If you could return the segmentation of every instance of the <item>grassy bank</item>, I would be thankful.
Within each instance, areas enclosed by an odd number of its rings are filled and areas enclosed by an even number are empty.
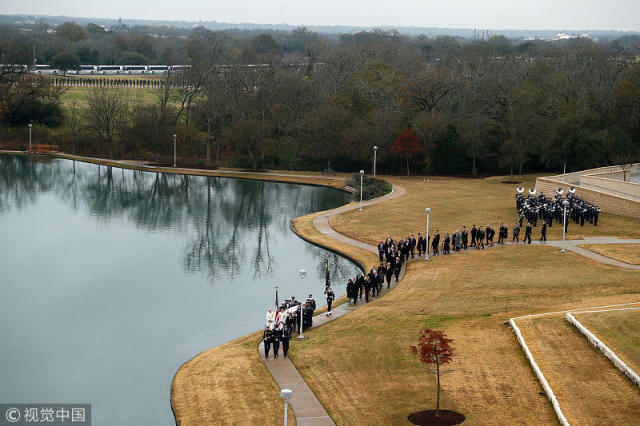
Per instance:
[[[636,244],[612,244],[606,245],[586,244],[579,246],[586,249],[610,258],[634,265],[640,265],[640,245]]]
[[[502,220],[509,228],[509,239],[512,235],[512,228],[518,218],[515,208],[515,184],[503,184],[504,177],[494,177],[483,179],[445,178],[441,177],[431,178],[427,181],[422,177],[385,177],[383,179],[406,188],[407,192],[404,196],[384,203],[366,208],[364,212],[353,211],[342,214],[333,218],[330,223],[335,230],[352,238],[374,244],[391,234],[394,238],[425,231],[426,223],[425,207],[433,208],[430,217],[430,230],[431,234],[438,228],[442,236],[446,232],[451,233],[465,225],[470,229],[473,224],[485,226],[489,223],[496,228]],[[570,222],[567,238],[579,239],[585,236],[619,236],[640,237],[640,220],[602,213],[597,227],[586,223],[583,227]],[[555,222],[546,235],[548,239],[562,239],[562,226]],[[525,187],[535,186],[535,175],[518,176]],[[539,239],[540,221],[533,231],[532,239]]]
[[[572,253],[563,256],[551,248],[518,246],[470,253],[449,258],[439,257],[429,262],[411,263],[404,280],[388,295],[347,316],[307,333],[307,339],[292,346],[292,359],[337,424],[403,424],[410,413],[434,407],[435,401],[435,374],[418,363],[408,350],[409,345],[414,344],[420,329],[427,327],[443,328],[453,340],[456,351],[454,362],[446,366],[443,378],[443,408],[460,411],[467,416],[469,424],[556,424],[555,416],[541,390],[512,333],[504,323],[511,316],[583,305],[640,300],[640,291],[635,283],[640,279],[640,273],[602,265]],[[595,398],[587,403],[597,408],[601,403]]]
[[[173,381],[171,402],[178,424],[182,426],[197,425],[230,425],[283,424],[283,408],[279,396],[280,390],[261,360],[257,351],[257,347],[263,333],[257,332],[203,352],[180,368]],[[295,415],[289,410],[288,424],[295,424]]]
[[[592,313],[576,314],[576,318],[586,327],[599,338],[625,362],[631,368],[636,372],[640,374],[640,310],[622,310],[615,311]]]
[[[566,417],[571,424],[584,424],[635,425],[640,417],[640,390],[603,355],[591,345],[585,337],[566,321],[564,315],[519,320],[518,324],[531,351],[553,390]],[[585,315],[579,315],[580,321]]]

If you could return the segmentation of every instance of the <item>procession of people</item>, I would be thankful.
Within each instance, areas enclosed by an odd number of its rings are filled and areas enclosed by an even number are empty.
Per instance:
[[[419,233],[395,240],[389,235],[385,240],[378,243],[379,264],[372,266],[366,273],[358,272],[356,277],[349,279],[346,285],[347,303],[355,305],[359,302],[368,303],[372,298],[380,296],[385,284],[388,290],[394,278],[397,283],[404,264],[412,259],[424,257],[430,247],[433,256],[450,254],[452,250],[458,252],[473,248],[480,250],[497,244],[502,245],[509,240],[509,226],[502,221],[497,230],[490,224],[477,226],[473,224],[469,231],[465,225],[451,233],[445,233],[443,238],[437,228],[432,236]],[[565,232],[571,219],[582,227],[586,222],[597,227],[600,209],[575,194],[575,188],[570,188],[565,198],[562,197],[564,190],[559,187],[553,199],[547,197],[542,193],[537,194],[535,189],[530,189],[527,198],[523,195],[524,187],[517,187],[516,206],[519,217],[512,229],[512,243],[520,243],[520,233],[524,226],[524,235],[521,244],[531,244],[533,228],[541,221],[539,243],[545,243],[548,226],[552,226],[554,219],[561,224],[566,210]],[[303,332],[312,326],[316,304],[311,294],[303,304],[291,297],[275,310],[268,309],[264,334],[265,355],[267,358],[272,347],[274,358],[278,357],[279,347],[282,342],[283,356],[287,356],[289,341],[294,330],[300,333],[301,321]],[[326,315],[332,315],[332,305],[336,295],[330,285],[328,263],[325,290],[328,310]],[[497,243],[493,242],[497,232]]]

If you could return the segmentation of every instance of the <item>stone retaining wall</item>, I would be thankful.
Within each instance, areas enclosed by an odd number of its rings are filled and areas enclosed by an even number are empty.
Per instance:
[[[603,212],[640,219],[640,192],[636,198],[634,190],[640,188],[640,184],[618,181],[612,179],[596,178],[598,180],[589,180],[588,177],[593,175],[600,176],[607,174],[614,176],[621,170],[620,166],[610,166],[594,169],[546,177],[536,178],[536,190],[551,198],[559,187],[563,188],[566,194],[571,185],[576,188],[576,194],[591,203],[600,207]],[[624,194],[618,184],[625,185],[625,190],[632,187],[631,194]],[[614,186],[604,188],[600,184],[604,181]],[[633,164],[632,173],[639,168],[640,164]],[[587,178],[585,182],[586,186],[580,186],[581,180]]]
[[[591,332],[570,313],[566,313],[566,320],[573,325],[601,352],[621,371],[635,384],[640,387],[640,376],[629,367],[609,348]]]

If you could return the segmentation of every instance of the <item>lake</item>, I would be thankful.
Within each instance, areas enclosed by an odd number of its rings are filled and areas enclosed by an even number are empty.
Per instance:
[[[223,178],[174,175],[120,169],[60,159],[33,158],[17,155],[0,155],[0,324],[0,403],[92,403],[93,425],[174,425],[169,396],[171,381],[181,364],[207,349],[262,328],[266,310],[275,304],[275,286],[280,286],[280,299],[312,293],[319,306],[324,304],[324,273],[327,256],[336,295],[343,294],[346,280],[357,272],[355,264],[303,241],[290,230],[290,218],[343,205],[349,201],[348,193],[328,188]],[[303,283],[298,277],[299,268],[309,273]]]

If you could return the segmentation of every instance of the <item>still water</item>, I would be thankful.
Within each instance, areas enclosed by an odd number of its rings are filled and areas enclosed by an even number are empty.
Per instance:
[[[313,293],[319,305],[323,304],[325,258],[329,257],[332,280],[337,294],[344,294],[344,282],[357,271],[355,265],[335,255],[304,242],[289,230],[290,218],[343,205],[350,195],[327,188],[230,179],[171,175],[125,170],[59,159],[32,159],[22,156],[0,155],[0,384],[0,403],[92,403],[93,425],[174,425],[168,394],[173,375],[182,363],[204,350],[262,328],[266,309],[274,305],[274,286],[280,286],[280,299],[293,295]],[[298,272],[303,267],[309,274],[301,285]]]

